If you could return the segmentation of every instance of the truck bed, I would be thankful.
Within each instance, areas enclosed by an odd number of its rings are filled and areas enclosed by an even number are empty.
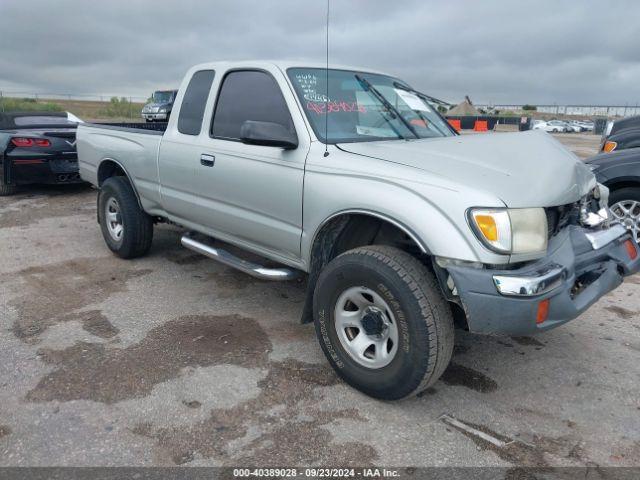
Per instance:
[[[157,156],[163,134],[166,128],[167,123],[123,123],[93,124],[87,123],[78,125],[77,134],[77,145],[80,175],[82,179],[96,185],[101,185],[99,166],[111,162],[116,164],[125,171],[139,196],[144,208],[148,211],[152,211],[158,207],[159,198],[158,183]]]
[[[99,123],[91,123],[90,125],[111,129],[126,131],[134,131],[138,133],[163,134],[167,127],[167,122],[117,122],[101,122]]]

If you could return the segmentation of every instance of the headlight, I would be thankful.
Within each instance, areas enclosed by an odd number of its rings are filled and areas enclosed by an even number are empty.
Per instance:
[[[546,251],[548,238],[548,228],[546,215],[543,208],[501,209],[472,208],[468,211],[469,223],[477,238],[488,248],[498,253],[507,254],[530,253]]]
[[[159,113],[166,113],[167,111],[167,109],[163,107],[164,108],[160,108],[159,111]]]

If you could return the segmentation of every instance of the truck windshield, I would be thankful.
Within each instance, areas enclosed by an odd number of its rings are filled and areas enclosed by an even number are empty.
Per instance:
[[[287,72],[308,119],[318,139],[324,143],[343,143],[382,140],[428,138],[450,136],[455,135],[445,121],[430,104],[411,92],[406,84],[394,78],[382,75],[343,70],[330,69],[328,73],[328,101],[326,95],[327,71],[321,68],[290,68]],[[406,86],[407,90],[397,87]]]
[[[154,103],[169,103],[172,101],[173,97],[173,92],[171,91],[156,91],[155,93],[154,91],[152,98]]]

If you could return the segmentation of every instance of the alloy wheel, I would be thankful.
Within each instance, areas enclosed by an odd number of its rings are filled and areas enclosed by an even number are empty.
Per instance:
[[[640,243],[640,202],[635,200],[621,200],[610,207],[611,212],[620,223],[628,229],[632,235],[636,243]]]

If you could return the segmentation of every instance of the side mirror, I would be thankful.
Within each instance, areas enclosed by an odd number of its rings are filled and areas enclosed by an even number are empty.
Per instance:
[[[241,131],[241,141],[246,144],[267,146],[280,147],[286,149],[294,149],[298,147],[298,140],[296,135],[288,130],[282,125],[274,122],[250,121],[246,121],[242,124]]]

